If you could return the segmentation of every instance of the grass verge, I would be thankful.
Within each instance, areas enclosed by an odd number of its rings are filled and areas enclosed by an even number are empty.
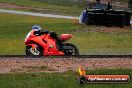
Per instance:
[[[79,73],[73,72],[67,72],[65,73],[21,73],[17,74],[19,73],[7,74],[0,74],[0,88],[10,88],[8,87],[13,88],[83,88],[81,87],[86,88],[131,88],[132,84],[132,82],[131,82],[127,84],[88,84],[82,85],[78,84],[76,78],[78,74]],[[106,70],[104,69],[100,70],[102,69],[98,70],[91,70],[87,71],[87,74],[130,74],[131,77],[132,75],[132,70],[130,69],[119,69],[111,70],[113,69]]]

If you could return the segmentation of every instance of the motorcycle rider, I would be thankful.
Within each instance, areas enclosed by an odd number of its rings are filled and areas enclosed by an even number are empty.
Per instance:
[[[32,25],[32,30],[34,30],[34,35],[39,36],[43,35],[44,34],[50,34],[50,35],[54,40],[55,38],[57,43],[59,46],[59,50],[62,46],[62,43],[60,39],[57,34],[53,31],[49,32],[48,30],[42,31],[40,26],[38,25],[34,25],[33,27]]]
[[[39,36],[44,34],[51,34],[49,35],[53,38],[58,40],[59,37],[58,36],[54,31],[52,31],[49,33],[49,31],[48,30],[42,31],[40,26],[38,25],[34,25],[33,27],[32,25],[32,30],[34,30],[34,35]]]

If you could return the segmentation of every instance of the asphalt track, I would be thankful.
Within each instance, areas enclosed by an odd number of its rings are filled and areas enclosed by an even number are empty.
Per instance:
[[[44,17],[57,18],[71,19],[75,19],[79,20],[79,17],[71,16],[58,15],[50,14],[44,14],[40,13],[26,12],[20,11],[8,10],[0,9],[0,12],[5,13],[15,14],[28,15],[35,16]],[[132,24],[132,21],[129,22]]]

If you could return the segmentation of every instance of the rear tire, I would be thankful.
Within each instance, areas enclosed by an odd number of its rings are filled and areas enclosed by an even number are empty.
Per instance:
[[[41,47],[38,45],[37,46],[35,50],[33,50],[31,46],[26,46],[26,47],[25,51],[26,55],[31,56],[42,56],[43,55],[43,51]]]
[[[79,54],[79,49],[74,45],[70,43],[66,43],[64,44],[62,49],[66,56],[78,56]]]

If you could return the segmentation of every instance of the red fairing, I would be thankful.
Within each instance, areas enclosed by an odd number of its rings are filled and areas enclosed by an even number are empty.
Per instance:
[[[40,36],[35,36],[32,31],[27,35],[27,36],[25,40],[25,45],[27,46],[31,46],[33,50],[34,49],[36,48],[36,44],[40,45],[43,49],[43,55],[60,55],[61,56],[65,54],[61,51],[58,51],[58,48],[56,47],[57,45],[56,44],[56,40],[52,38],[51,37],[49,34],[45,34]]]
[[[72,36],[72,34],[62,34],[60,37],[61,40],[64,41],[69,40]]]

